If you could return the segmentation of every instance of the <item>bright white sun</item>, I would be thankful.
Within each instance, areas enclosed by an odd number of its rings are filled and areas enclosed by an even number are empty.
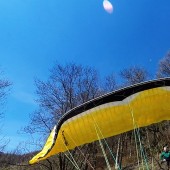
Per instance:
[[[109,0],[104,0],[103,2],[103,6],[105,10],[109,13],[112,13],[113,11],[113,7],[111,3],[112,2],[107,1]]]

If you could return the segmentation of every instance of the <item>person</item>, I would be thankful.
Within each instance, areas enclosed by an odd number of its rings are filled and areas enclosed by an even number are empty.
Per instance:
[[[160,163],[167,162],[167,166],[169,170],[170,164],[170,152],[167,145],[163,147],[163,150],[160,156],[161,161],[162,162]]]

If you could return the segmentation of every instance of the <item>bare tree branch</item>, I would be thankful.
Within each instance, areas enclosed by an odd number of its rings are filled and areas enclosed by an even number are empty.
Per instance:
[[[145,81],[148,79],[148,73],[144,68],[136,66],[132,67],[130,67],[122,70],[120,73],[120,75],[124,82],[124,84],[123,82],[124,86],[131,85]]]
[[[157,76],[158,78],[162,77],[166,77],[170,76],[170,52],[168,52],[166,56],[160,60],[158,69]]]

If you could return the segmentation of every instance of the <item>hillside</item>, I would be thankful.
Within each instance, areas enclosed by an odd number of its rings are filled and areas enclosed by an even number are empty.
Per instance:
[[[164,169],[166,168],[165,164],[160,164],[159,156],[161,152],[163,145],[170,143],[170,121],[164,121],[164,122],[146,127],[140,129],[140,140],[135,141],[135,135],[134,131],[132,131],[113,137],[101,141],[106,154],[106,158],[107,158],[110,165],[111,169],[115,170],[115,164],[116,154],[121,169],[127,170],[148,169]],[[38,164],[32,165],[28,165],[28,161],[37,153],[29,153],[22,155],[20,155],[0,152],[0,168],[6,170],[10,169],[23,170],[43,170],[47,169],[52,170],[71,170],[76,169],[73,162],[75,161],[77,165],[80,169],[93,169],[100,170],[108,168],[101,147],[98,142],[96,142],[82,146],[64,154],[60,154],[52,157],[47,160],[39,162]],[[71,157],[71,155],[74,159],[74,161]],[[110,150],[112,151],[110,154]],[[139,136],[136,136],[138,138]]]

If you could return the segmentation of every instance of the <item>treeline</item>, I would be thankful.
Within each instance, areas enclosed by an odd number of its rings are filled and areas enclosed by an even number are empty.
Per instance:
[[[29,141],[29,145],[36,145],[38,150],[40,150],[45,139],[50,132],[52,128],[58,121],[64,113],[81,104],[108,92],[130,85],[142,82],[147,80],[152,79],[170,76],[170,53],[160,60],[157,67],[157,72],[152,77],[146,68],[139,66],[134,66],[122,69],[118,75],[113,73],[103,78],[99,77],[99,72],[93,68],[72,63],[64,65],[56,64],[54,66],[50,71],[50,75],[46,81],[35,79],[37,101],[38,109],[30,114],[30,122],[22,131],[33,136],[40,136],[40,140]],[[102,142],[104,146],[108,161],[112,169],[134,169],[140,166],[151,169],[150,167],[156,167],[155,169],[161,166],[159,162],[159,154],[164,144],[170,142],[169,126],[169,122],[165,120],[165,122],[143,128],[140,128],[138,132],[133,131],[106,139],[107,143],[103,140]],[[64,170],[69,170],[76,169],[75,162],[80,169],[105,169],[107,166],[100,146],[98,142],[94,142],[77,148],[67,153],[59,154],[39,163],[35,165],[29,166],[27,161],[34,155],[32,153],[25,154],[21,151],[16,154],[4,154],[0,155],[0,164],[7,169],[48,169],[53,170],[57,169]],[[136,133],[140,135],[140,140],[138,135],[138,140],[136,140]],[[9,87],[10,83],[8,82],[5,88]],[[22,149],[30,146],[23,145]],[[5,157],[5,163],[1,164],[4,160]],[[143,155],[141,152],[142,149]]]

